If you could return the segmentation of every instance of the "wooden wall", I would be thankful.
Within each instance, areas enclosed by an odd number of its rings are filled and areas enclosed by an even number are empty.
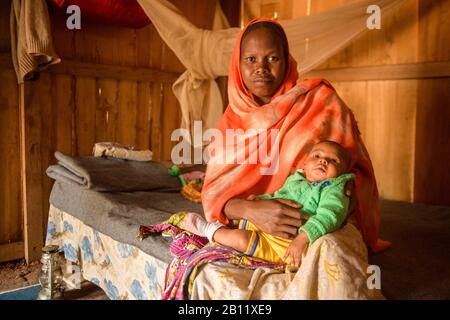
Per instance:
[[[41,73],[39,80],[32,81],[18,87],[10,59],[9,15],[11,1],[0,1],[0,112],[0,230],[0,261],[17,259],[25,256],[29,262],[39,258],[47,223],[50,191],[53,183],[45,174],[46,167],[56,162],[53,155],[56,150],[72,155],[91,155],[94,142],[109,141],[135,145],[139,149],[152,149],[155,160],[169,160],[172,145],[169,134],[180,125],[180,108],[171,88],[172,84],[185,69],[170,49],[165,45],[152,25],[139,29],[134,29],[92,24],[82,20],[81,30],[67,30],[65,23],[66,15],[51,9],[50,13],[55,49],[63,62]],[[208,0],[192,1],[172,0],[174,4],[196,25],[203,28],[211,28],[216,2]]]
[[[21,182],[19,120],[19,88],[17,85],[15,73],[11,67],[7,67],[0,60],[0,163],[0,261],[20,258],[24,255],[23,251],[24,247],[23,238],[23,222],[21,198]],[[8,1],[0,1],[0,54],[5,53],[10,53],[9,12],[9,5]]]
[[[381,196],[390,199],[446,205],[450,205],[450,173],[445,164],[450,162],[450,0],[437,0],[433,1],[411,0],[390,17],[382,18],[382,26],[380,30],[370,30],[351,45],[331,58],[313,71],[301,77],[320,76],[329,79],[337,91],[346,103],[354,112],[373,163]],[[283,19],[289,19],[325,11],[350,2],[345,0],[245,0],[246,8],[254,14]],[[247,12],[246,19],[251,18]]]

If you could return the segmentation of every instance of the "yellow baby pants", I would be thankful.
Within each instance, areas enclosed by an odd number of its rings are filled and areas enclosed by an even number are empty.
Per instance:
[[[253,231],[247,249],[244,253],[250,256],[254,257],[275,263],[283,263],[283,258],[292,240],[287,239],[275,236],[269,234],[259,230],[254,224],[247,220],[241,220],[239,223],[239,229]]]

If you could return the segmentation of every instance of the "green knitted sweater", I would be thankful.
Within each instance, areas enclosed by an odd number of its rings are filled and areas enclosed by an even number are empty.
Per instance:
[[[349,199],[344,192],[346,182],[354,178],[354,174],[350,173],[342,174],[341,176],[317,182],[309,182],[301,173],[297,172],[287,178],[283,186],[273,194],[258,195],[258,199],[283,199],[290,200],[298,204],[302,205],[301,210],[311,216],[306,223],[299,228],[298,232],[302,231],[306,233],[311,244],[320,237],[337,229],[342,225],[347,215]]]

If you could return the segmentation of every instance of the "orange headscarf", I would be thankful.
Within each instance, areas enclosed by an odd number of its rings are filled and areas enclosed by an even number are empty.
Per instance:
[[[229,105],[217,126],[224,139],[213,139],[210,148],[210,158],[202,191],[202,202],[207,220],[212,221],[229,222],[222,210],[227,201],[235,197],[244,198],[251,194],[273,193],[282,186],[287,177],[296,169],[301,168],[309,151],[314,144],[323,140],[337,141],[352,154],[352,170],[355,174],[355,191],[358,201],[355,214],[358,226],[367,245],[376,253],[388,247],[390,243],[378,239],[380,218],[379,196],[370,159],[359,133],[355,119],[351,111],[338,96],[330,83],[322,79],[311,79],[297,83],[298,77],[295,60],[289,55],[285,80],[268,104],[261,106],[256,102],[252,94],[244,85],[240,70],[240,46],[243,34],[250,25],[263,21],[274,23],[281,27],[277,22],[264,18],[259,18],[250,22],[241,32],[233,52],[228,83]],[[226,138],[226,132],[230,129],[248,132],[244,145],[237,139]],[[262,161],[261,154],[276,156]],[[250,161],[258,158],[257,163]],[[274,170],[274,163],[278,164]]]

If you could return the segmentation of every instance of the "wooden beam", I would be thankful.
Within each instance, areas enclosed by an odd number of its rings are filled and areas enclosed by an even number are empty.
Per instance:
[[[175,82],[179,75],[178,73],[163,71],[151,68],[137,67],[121,66],[115,65],[95,64],[64,60],[61,63],[49,66],[46,71],[55,74],[70,74],[76,76],[81,76],[101,78],[109,78],[125,80],[140,81],[156,82],[171,83]]]
[[[339,68],[333,69],[313,70],[307,73],[304,77],[322,77],[331,81],[352,81],[385,80],[420,79],[431,78],[443,78],[450,77],[450,60],[443,62],[417,63],[361,67]],[[59,74],[71,74],[77,76],[81,76],[122,79],[127,80],[172,83],[180,76],[176,73],[147,68],[138,68],[122,66],[94,64],[71,61],[64,61],[59,64],[53,65],[48,68],[48,72]]]
[[[450,61],[445,61],[443,62],[417,63],[409,64],[402,64],[386,65],[362,67],[338,68],[332,69],[312,70],[303,75],[302,78],[309,78],[320,77],[332,81],[359,81],[382,80],[422,79],[431,78],[446,78],[450,77]]]
[[[25,260],[29,263],[40,259],[43,242],[43,234],[42,221],[43,217],[42,210],[42,175],[40,142],[41,120],[38,97],[33,95],[29,97],[24,84],[21,83],[19,96],[20,124],[21,175],[22,185],[22,204],[24,215],[24,238]]]
[[[60,74],[89,77],[102,78],[109,78],[125,80],[153,82],[174,83],[179,76],[179,73],[167,71],[163,71],[153,68],[124,66],[100,64],[89,63],[67,60],[63,60],[61,63],[49,66],[42,72],[48,72],[54,74]],[[0,54],[0,68],[14,68],[10,54]]]
[[[20,259],[24,257],[24,242],[12,242],[14,243],[4,244],[0,244],[0,262],[4,262],[9,261]]]
[[[371,66],[312,70],[301,76],[305,78],[321,77],[331,81],[359,81],[382,80],[420,79],[435,78],[446,78],[450,77],[450,61],[445,61],[441,62],[433,62]],[[49,66],[48,72],[56,74],[70,74],[76,76],[82,76],[102,78],[108,78],[141,81],[172,83],[178,78],[179,74],[174,72],[162,71],[150,68],[95,64],[72,61],[65,60],[59,64]],[[9,54],[0,54],[0,67],[14,68]]]

